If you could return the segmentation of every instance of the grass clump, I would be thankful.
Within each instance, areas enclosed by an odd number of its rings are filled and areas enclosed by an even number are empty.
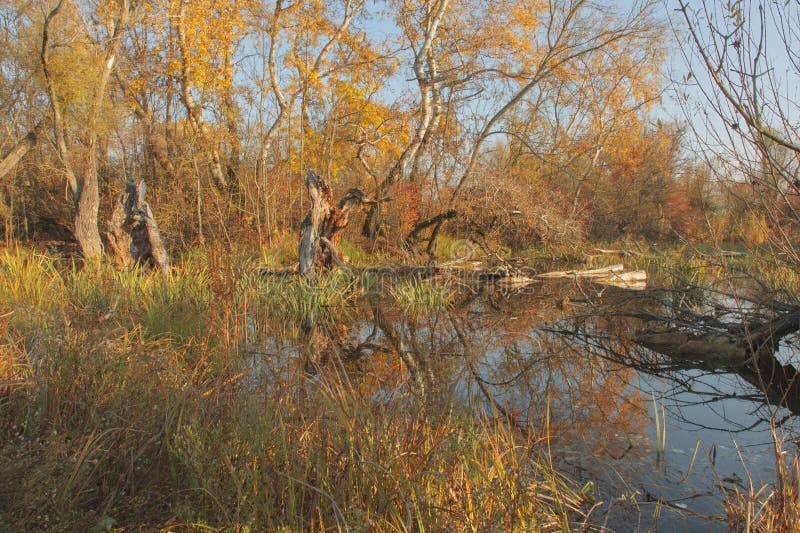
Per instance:
[[[408,312],[414,313],[431,312],[443,310],[451,306],[455,300],[456,291],[448,280],[438,279],[429,280],[429,279],[410,278],[401,280],[394,284],[390,289],[390,293],[399,307]]]
[[[59,297],[64,289],[63,280],[57,269],[56,260],[49,256],[20,248],[0,250],[0,309],[8,309],[12,314],[10,321],[12,326],[24,332],[33,334],[45,328],[57,318],[56,312],[59,308]]]
[[[339,247],[339,251],[348,259],[351,264],[359,266],[368,265],[372,262],[372,259],[366,251],[361,247],[345,239],[340,242]]]
[[[356,280],[343,272],[332,272],[321,275],[313,279],[271,277],[255,272],[243,277],[238,284],[237,295],[241,300],[248,301],[257,309],[281,317],[285,320],[300,323],[311,321],[334,321],[341,316],[343,310],[354,305],[362,292]]]
[[[773,484],[756,487],[751,479],[746,488],[735,487],[728,489],[725,503],[728,524],[732,531],[762,532],[766,533],[779,532],[800,531],[800,456],[796,450],[789,452],[778,436],[774,435],[776,459],[776,479]]]

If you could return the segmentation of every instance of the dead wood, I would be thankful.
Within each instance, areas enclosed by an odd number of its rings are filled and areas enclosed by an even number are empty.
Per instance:
[[[438,229],[443,221],[451,219],[457,215],[457,211],[453,209],[448,210],[426,220],[418,223],[414,227],[406,238],[405,241],[406,246],[411,247],[422,240],[428,240],[428,250],[431,250],[438,234]],[[429,239],[420,239],[419,234],[424,230],[435,225],[437,226],[428,238]]]
[[[375,204],[360,189],[354,188],[347,191],[337,205],[333,206],[332,191],[322,178],[310,170],[307,175],[306,184],[311,202],[308,212],[301,225],[301,235],[299,245],[299,263],[298,272],[303,276],[309,277],[313,275],[314,267],[329,269],[336,265],[340,266],[347,262],[347,258],[337,250],[342,235],[342,231],[349,223],[353,210],[362,205],[370,205]]]
[[[784,364],[778,360],[777,355],[781,339],[800,330],[800,308],[780,313],[770,320],[754,320],[740,324],[725,324],[707,317],[698,321],[695,332],[689,326],[661,328],[657,330],[646,330],[630,338],[637,344],[678,361],[708,369],[735,372],[746,381],[764,392],[769,403],[786,407],[796,414],[800,412],[800,374],[792,364]]]
[[[734,366],[745,364],[748,353],[744,340],[728,334],[716,333],[694,334],[681,331],[674,331],[669,330],[657,332],[644,332],[632,338],[635,343],[657,352],[675,358],[702,361],[717,365]]]
[[[317,260],[320,231],[323,221],[329,217],[331,209],[332,194],[330,189],[321,177],[308,170],[306,182],[310,200],[309,210],[301,225],[301,234],[299,246],[299,271],[300,275],[309,277],[313,275],[313,267]]]
[[[320,241],[327,249],[329,256],[335,265],[339,267],[344,269],[348,268],[347,265],[342,258],[343,255],[332,241],[325,237],[320,237]]]
[[[594,248],[594,251],[601,255],[611,255],[634,256],[638,256],[640,257],[644,255],[640,252],[632,250],[620,249],[612,249]]]
[[[130,182],[126,183],[125,192],[120,195],[113,211],[107,234],[108,247],[112,252],[118,266],[123,267],[133,264],[144,264],[158,268],[165,273],[169,272],[169,257],[163,242],[151,208],[145,200],[146,184],[141,181],[137,183]]]
[[[617,264],[597,269],[587,270],[576,270],[556,271],[539,274],[535,277],[542,279],[584,278],[599,278],[608,277],[613,274],[618,274],[624,272],[624,266],[621,264]]]
[[[558,271],[543,273],[536,276],[536,279],[588,279],[600,284],[639,290],[646,288],[647,275],[646,271],[631,271],[625,272],[623,264],[617,264],[606,267],[588,270],[580,270]]]

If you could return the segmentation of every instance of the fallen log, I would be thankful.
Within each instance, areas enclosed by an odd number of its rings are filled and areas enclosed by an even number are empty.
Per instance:
[[[646,271],[631,271],[629,272],[615,273],[609,277],[597,278],[592,279],[592,281],[599,284],[632,290],[645,290],[647,287],[647,275]]]
[[[617,264],[597,269],[585,270],[579,270],[559,271],[543,273],[536,276],[536,279],[589,279],[596,283],[630,289],[641,290],[646,288],[647,275],[646,271],[641,270],[625,272],[623,264]]]
[[[634,343],[693,367],[716,371],[734,372],[747,382],[764,392],[766,400],[771,404],[786,407],[795,414],[800,414],[800,373],[791,363],[784,364],[777,357],[781,340],[787,336],[800,331],[800,308],[791,308],[770,320],[746,322],[736,325],[716,321],[714,329],[706,328],[702,320],[698,321],[697,331],[688,331],[684,328],[669,327],[658,330],[645,330],[630,338]]]
[[[594,248],[594,251],[598,253],[598,255],[613,255],[632,256],[636,256],[640,257],[645,255],[638,251],[623,249],[612,249]]]
[[[536,275],[536,278],[543,279],[569,279],[574,278],[585,279],[609,277],[613,274],[618,274],[624,272],[624,266],[621,264],[616,264],[610,266],[596,269],[586,270],[573,270],[548,272]]]
[[[633,342],[656,352],[681,360],[701,361],[716,366],[733,367],[746,364],[749,354],[748,346],[742,339],[738,339],[734,336],[720,333],[693,334],[679,331],[663,331],[659,332],[645,332],[633,337]]]

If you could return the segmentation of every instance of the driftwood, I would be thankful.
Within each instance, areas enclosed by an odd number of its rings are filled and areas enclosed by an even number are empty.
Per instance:
[[[580,270],[558,271],[543,273],[536,276],[537,279],[589,279],[596,283],[624,288],[641,290],[646,288],[647,275],[646,271],[625,271],[623,264],[616,264],[610,266],[596,269],[586,270]]]
[[[731,335],[719,333],[694,334],[681,331],[658,331],[654,332],[644,332],[632,338],[635,343],[657,352],[677,359],[697,361],[701,361],[714,365],[733,367],[745,364],[748,358],[748,347],[744,339]]]
[[[120,195],[113,211],[107,234],[108,245],[114,256],[118,266],[125,267],[131,264],[144,264],[158,268],[165,273],[169,272],[169,258],[151,209],[145,200],[146,186],[142,180],[137,183],[127,182],[125,192]]]
[[[632,250],[620,249],[613,249],[593,248],[599,255],[611,255],[634,256],[641,256],[644,255],[640,252]]]
[[[341,266],[348,260],[338,249],[342,231],[348,224],[352,211],[359,206],[375,204],[360,189],[354,188],[347,191],[338,204],[333,206],[332,191],[322,178],[310,170],[307,175],[306,183],[311,203],[309,210],[301,225],[301,235],[299,245],[299,263],[298,272],[303,276],[309,277],[313,275],[315,265],[327,269],[335,265]]]
[[[578,270],[556,271],[539,274],[535,277],[542,279],[551,279],[578,278],[583,279],[608,277],[611,275],[622,273],[625,267],[621,264],[616,264],[607,267],[589,270]]]
[[[753,340],[745,336],[739,337],[723,334],[692,334],[670,331],[639,334],[631,340],[638,344],[676,360],[684,362],[691,367],[705,368],[714,371],[722,370],[736,373],[747,382],[763,391],[768,402],[772,404],[785,407],[795,414],[800,414],[800,372],[791,364],[782,364],[776,356],[778,335],[769,344],[769,350],[764,344],[759,348],[753,345]]]
[[[647,271],[630,271],[628,272],[616,273],[612,276],[592,279],[594,282],[599,284],[632,290],[645,290],[647,287]]]
[[[800,309],[793,309],[778,315],[774,319],[738,325],[729,325],[722,331],[688,333],[672,330],[641,334],[634,338],[634,341],[662,353],[668,352],[672,355],[705,359],[712,357],[714,361],[727,363],[733,365],[746,362],[751,359],[773,354],[777,351],[780,340],[790,334],[800,331]]]
[[[573,279],[588,279],[601,284],[633,289],[646,289],[647,272],[643,271],[634,271],[624,272],[624,265],[618,264],[598,269],[586,270],[555,271],[538,274],[531,278],[520,274],[510,273],[500,277],[495,281],[500,285],[511,288],[520,288],[542,280]]]

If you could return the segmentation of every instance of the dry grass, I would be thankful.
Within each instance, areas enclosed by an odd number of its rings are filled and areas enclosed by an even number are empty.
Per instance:
[[[787,533],[800,531],[800,459],[796,447],[791,452],[778,435],[773,431],[773,439],[775,443],[776,477],[774,484],[758,486],[750,479],[746,490],[736,488],[729,491],[726,496],[726,507],[728,522],[731,530],[738,531],[771,533],[776,532]]]
[[[315,380],[307,379],[293,362],[283,369],[256,362],[243,351],[255,313],[279,315],[288,322],[350,302],[349,284],[339,279],[325,280],[319,287],[288,286],[242,276],[242,264],[227,263],[216,254],[196,253],[177,267],[169,279],[144,271],[118,272],[103,264],[80,268],[20,249],[0,253],[0,379],[25,385],[1,391],[0,416],[0,531],[101,531],[116,526],[131,530],[215,531],[306,530],[316,531],[563,530],[581,526],[589,505],[575,485],[554,470],[536,436],[522,437],[497,418],[433,398],[420,399],[395,375],[396,388],[387,400],[336,361],[319,368]]]

